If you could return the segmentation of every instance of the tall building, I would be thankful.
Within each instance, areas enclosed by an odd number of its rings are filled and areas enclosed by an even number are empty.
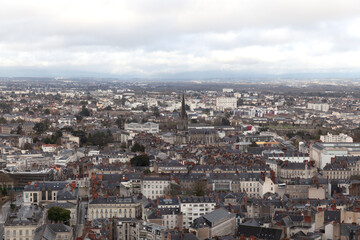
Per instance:
[[[182,102],[181,107],[179,120],[177,126],[177,130],[180,131],[187,131],[188,129],[188,117],[186,111],[185,97],[183,93],[182,98]]]
[[[184,144],[188,142],[188,117],[186,111],[185,97],[183,93],[182,98],[182,102],[181,106],[179,119],[177,125],[176,143],[179,144]]]

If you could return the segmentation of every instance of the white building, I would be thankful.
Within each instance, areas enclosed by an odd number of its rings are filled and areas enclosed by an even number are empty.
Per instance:
[[[141,217],[142,213],[142,205],[143,199],[138,196],[124,197],[112,196],[107,197],[98,197],[89,202],[88,209],[88,219],[92,221],[92,220],[97,219],[102,219],[106,218],[110,219],[114,217],[117,218],[137,218]]]
[[[21,147],[21,148],[25,146],[25,144],[33,144],[33,139],[30,137],[22,136],[24,137],[20,137],[19,140],[19,147]]]
[[[149,122],[143,124],[135,123],[126,123],[124,127],[125,130],[130,131],[144,132],[148,133],[155,134],[159,132],[159,125],[155,123]]]
[[[43,152],[55,152],[58,146],[55,144],[43,144],[42,147],[41,146]]]
[[[345,134],[341,133],[338,135],[333,135],[330,133],[326,134],[328,135],[322,135],[320,136],[320,140],[323,142],[353,142],[353,138]]]
[[[233,91],[233,89],[231,88],[223,88],[223,93],[232,93]]]
[[[221,111],[225,110],[226,109],[235,109],[237,106],[237,99],[234,97],[217,97],[216,100],[216,110]]]
[[[329,109],[329,104],[323,103],[308,103],[307,105],[307,109],[310,109],[320,111],[327,112]]]
[[[170,189],[170,185],[171,179],[170,181],[170,176],[155,176],[147,175],[149,176],[144,176],[141,182],[141,192],[146,198],[155,199],[158,197],[165,196],[168,192]]]
[[[193,220],[213,211],[214,211],[216,204],[215,198],[211,197],[181,197],[180,200],[180,210],[183,214],[183,223],[182,225],[184,229],[188,229],[193,222]]]
[[[336,156],[360,156],[360,143],[348,143],[344,142],[340,143],[325,143],[315,142],[317,143],[312,144],[310,148],[310,159],[314,161],[315,161],[316,166],[322,169],[327,164],[331,163],[331,159],[335,157]]]

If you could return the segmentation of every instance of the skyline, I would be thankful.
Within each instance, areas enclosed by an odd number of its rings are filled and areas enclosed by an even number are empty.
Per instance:
[[[128,2],[106,1],[101,2],[89,1],[51,1],[35,1],[29,2],[19,1],[1,1],[0,20],[0,77],[100,77],[158,79],[189,79],[266,77],[296,76],[349,77],[360,78],[360,64],[357,60],[360,56],[359,40],[360,36],[357,32],[360,26],[360,3],[356,1],[291,1],[278,0],[269,2],[263,1],[175,1],[134,1]]]

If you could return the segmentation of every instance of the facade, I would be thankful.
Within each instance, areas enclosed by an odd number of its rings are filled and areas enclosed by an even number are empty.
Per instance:
[[[141,193],[147,198],[151,199],[155,199],[159,197],[167,195],[167,194],[170,189],[170,185],[171,181],[169,175],[146,175],[142,178],[141,185]]]
[[[308,103],[307,105],[307,109],[309,109],[319,111],[327,112],[329,109],[329,104],[319,103]]]
[[[189,228],[195,219],[213,211],[215,209],[216,203],[215,198],[211,197],[179,197],[180,206],[180,210],[183,214],[183,221],[182,225],[184,229],[189,229]]]
[[[100,219],[107,218],[139,218],[142,216],[142,205],[143,199],[139,196],[123,197],[111,196],[106,197],[98,197],[89,202],[88,211],[88,220]]]
[[[327,164],[331,163],[331,159],[336,157],[339,156],[360,156],[360,143],[343,143],[345,142],[337,143],[321,143],[317,142],[317,143],[312,144],[310,148],[310,159],[314,161],[315,161],[316,168],[317,167],[323,169],[326,165]]]
[[[72,183],[64,182],[58,182],[54,181],[48,182],[42,181],[44,182],[33,182],[29,185],[26,185],[23,192],[23,197],[24,205],[40,204],[47,204],[53,202],[66,201],[71,202],[77,204],[77,193],[76,184]]]
[[[279,176],[283,179],[288,179],[297,178],[306,179],[311,178],[315,176],[317,172],[317,169],[311,165],[306,161],[302,163],[285,161],[280,165],[279,170],[280,172]]]
[[[19,147],[22,148],[26,145],[24,144],[33,144],[33,139],[30,137],[22,136],[24,137],[20,137],[19,140]]]
[[[353,138],[345,134],[341,133],[338,135],[334,135],[330,133],[326,134],[328,135],[322,135],[320,136],[320,140],[323,142],[353,142]]]
[[[147,122],[143,124],[137,123],[126,123],[124,129],[127,131],[144,132],[148,133],[155,134],[159,133],[159,125],[155,123],[151,122]]]
[[[237,106],[237,98],[231,97],[217,97],[216,100],[216,110],[220,111],[224,111],[226,109],[235,109]]]

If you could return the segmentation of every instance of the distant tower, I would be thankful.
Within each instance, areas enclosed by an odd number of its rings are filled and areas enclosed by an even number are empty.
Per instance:
[[[186,112],[185,97],[183,92],[182,99],[182,103],[180,113],[180,117],[178,122],[177,129],[179,131],[187,131],[188,129],[188,117]]]

